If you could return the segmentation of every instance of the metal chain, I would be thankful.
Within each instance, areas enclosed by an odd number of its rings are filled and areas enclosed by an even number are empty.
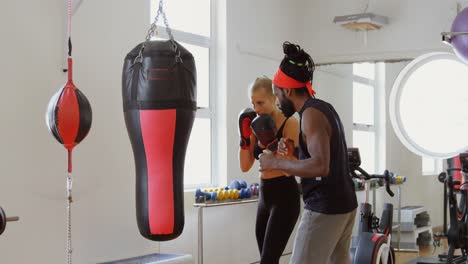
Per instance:
[[[154,36],[155,32],[157,33],[157,23],[160,15],[162,15],[163,21],[170,41],[173,47],[176,52],[176,60],[180,62],[180,51],[175,43],[171,28],[169,26],[168,22],[163,6],[163,0],[160,0],[156,16],[149,30],[148,31],[145,41],[142,46],[137,57],[135,58],[134,63],[138,61],[141,62],[142,58],[142,54],[147,42]]]
[[[163,9],[163,0],[160,0],[159,5],[156,16],[153,23],[152,23],[150,28],[146,37],[146,41],[149,41],[156,31],[157,27],[157,23],[160,15],[162,15],[164,24],[166,28],[166,30],[169,36],[170,40],[174,40],[171,29],[170,29],[166,15]]]
[[[67,263],[70,264],[72,263],[72,242],[71,223],[71,205],[73,201],[72,196],[72,178],[71,173],[68,173],[67,180]]]

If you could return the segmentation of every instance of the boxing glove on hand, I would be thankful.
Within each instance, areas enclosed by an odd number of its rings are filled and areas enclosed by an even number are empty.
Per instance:
[[[277,131],[275,122],[271,116],[267,114],[263,114],[258,116],[252,121],[251,126],[252,130],[254,134],[262,145],[268,149],[274,152],[277,150],[278,141],[276,137]]]
[[[250,126],[252,121],[256,116],[256,114],[254,110],[250,108],[244,108],[239,114],[239,125],[240,145],[241,149],[249,149],[251,143],[250,141],[250,137],[252,133],[252,130]]]

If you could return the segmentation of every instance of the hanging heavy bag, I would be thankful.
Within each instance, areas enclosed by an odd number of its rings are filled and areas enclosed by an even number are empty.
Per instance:
[[[149,41],[153,34],[158,16],[163,13],[160,1],[160,9],[144,43],[139,44],[126,56],[123,69],[122,88],[124,115],[129,137],[132,145],[136,170],[136,209],[137,221],[140,233],[146,238],[155,241],[164,241],[174,239],[183,232],[184,222],[183,184],[185,154],[195,115],[196,107],[196,70],[193,55],[174,40],[168,25],[166,27],[170,40],[166,41]]]

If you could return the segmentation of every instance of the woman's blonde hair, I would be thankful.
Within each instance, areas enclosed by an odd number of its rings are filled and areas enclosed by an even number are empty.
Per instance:
[[[258,91],[263,88],[267,93],[269,96],[273,96],[272,80],[266,76],[262,76],[257,78],[253,81],[249,87],[249,93],[250,91],[249,98],[251,94]]]

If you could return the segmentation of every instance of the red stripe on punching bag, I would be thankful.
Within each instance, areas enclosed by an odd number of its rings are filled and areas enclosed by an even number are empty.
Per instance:
[[[176,121],[176,109],[166,109],[164,110],[140,110],[140,116],[141,128],[147,163],[148,183],[148,215],[149,229],[152,234],[171,234],[174,230],[174,211],[173,170],[173,152]]]
[[[456,181],[460,181],[458,182],[462,183],[462,178],[461,171],[456,171],[458,170],[454,171],[453,172],[453,180]],[[461,168],[461,164],[459,156],[455,156],[453,159],[453,167],[456,168]],[[456,184],[458,185],[454,185],[454,188],[458,190],[460,189],[460,184]]]
[[[80,119],[79,106],[75,91],[76,88],[72,81],[68,81],[65,86],[57,104],[57,127],[59,134],[63,141],[64,146],[69,150],[73,148],[76,144],[75,140],[78,133],[80,123]]]

